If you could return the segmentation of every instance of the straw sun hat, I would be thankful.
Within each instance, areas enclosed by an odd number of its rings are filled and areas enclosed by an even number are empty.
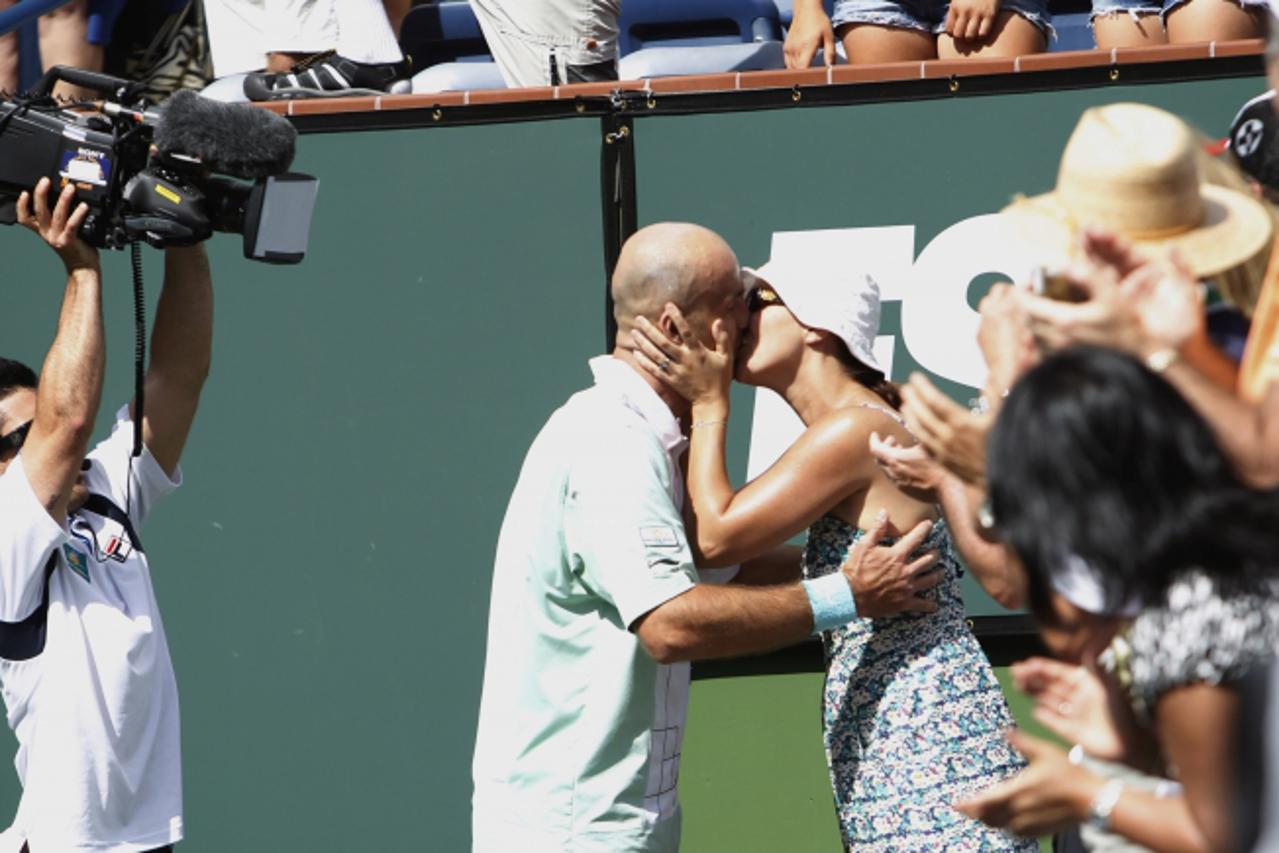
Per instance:
[[[1270,220],[1260,203],[1243,193],[1202,183],[1196,166],[1195,137],[1183,121],[1162,110],[1141,104],[1121,103],[1085,110],[1062,155],[1056,188],[1050,193],[1018,199],[1003,212],[1018,223],[1023,240],[1043,255],[1044,263],[1061,264],[1070,258],[1082,227],[1098,227],[1111,230],[1141,246],[1176,250],[1198,278],[1209,277],[1248,261],[1266,245],[1271,236]]]

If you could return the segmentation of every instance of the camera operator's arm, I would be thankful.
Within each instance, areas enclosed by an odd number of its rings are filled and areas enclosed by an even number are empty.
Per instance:
[[[71,490],[79,473],[100,400],[105,360],[100,271],[97,251],[80,240],[76,233],[89,211],[84,203],[72,210],[74,187],[66,187],[50,210],[48,195],[51,182],[43,178],[32,193],[22,193],[17,204],[17,222],[39,234],[57,253],[66,266],[68,276],[56,337],[45,359],[36,395],[36,408],[29,434],[22,450],[22,464],[34,494],[58,523],[65,517]]]
[[[189,247],[170,247],[165,252],[165,279],[157,310],[145,383],[145,401],[143,417],[143,436],[145,444],[167,475],[173,477],[195,415],[201,390],[209,371],[211,356],[213,305],[211,278],[207,256],[202,245]]]

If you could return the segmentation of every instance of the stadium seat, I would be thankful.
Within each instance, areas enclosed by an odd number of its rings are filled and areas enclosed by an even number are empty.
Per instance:
[[[629,80],[681,75],[695,75],[735,71],[749,71],[783,68],[784,64],[781,41],[772,40],[758,43],[713,45],[695,49],[684,47],[654,47],[642,49],[623,57],[619,64],[620,79]]]
[[[243,84],[246,74],[240,73],[216,79],[207,85],[201,92],[204,97],[223,102],[240,103],[249,101],[243,90]]]
[[[771,0],[627,0],[623,3],[619,47],[620,55],[624,57],[638,50],[660,46],[685,47],[772,41],[780,40],[782,36],[777,8]]]
[[[464,0],[447,0],[413,7],[404,18],[401,29],[400,42],[403,52],[413,57],[415,67],[424,69],[442,63],[478,61],[485,62],[491,61],[491,56],[477,19],[468,2]]]
[[[505,83],[495,63],[478,61],[441,62],[415,74],[412,79],[412,93],[419,93],[474,90],[500,89],[505,87]]]
[[[626,0],[623,7],[618,48],[623,59],[618,71],[624,79],[784,67],[780,49],[781,28],[774,0]],[[422,70],[413,78],[413,92],[500,88],[501,81],[489,59],[481,29],[469,4],[458,0],[415,6],[405,18],[400,39],[403,49]]]
[[[784,30],[788,30],[793,19],[793,0],[773,0],[775,6],[777,10],[780,23]],[[828,15],[832,14],[833,8],[834,0],[824,0],[823,5]]]
[[[1056,31],[1056,37],[1049,45],[1050,52],[1086,50],[1095,48],[1096,44],[1090,25],[1088,12],[1072,12],[1063,14],[1053,14],[1052,23]]]

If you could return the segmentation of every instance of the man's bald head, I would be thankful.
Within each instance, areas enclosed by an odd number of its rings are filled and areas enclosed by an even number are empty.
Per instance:
[[[611,291],[620,336],[632,328],[636,317],[643,316],[655,321],[666,303],[672,303],[685,312],[694,310],[701,304],[740,287],[740,270],[736,257],[725,241],[711,230],[690,223],[658,223],[639,230],[624,244],[613,275]]]

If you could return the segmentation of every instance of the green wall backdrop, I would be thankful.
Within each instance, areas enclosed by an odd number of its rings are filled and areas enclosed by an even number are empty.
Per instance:
[[[220,236],[211,243],[217,301],[215,366],[184,461],[186,486],[155,512],[145,534],[178,675],[182,704],[188,853],[221,851],[466,850],[469,844],[470,759],[480,683],[492,552],[505,503],[528,443],[551,410],[590,379],[584,362],[603,348],[603,307],[597,118],[489,126],[307,135],[295,167],[322,177],[309,257],[295,269],[256,265],[241,259],[238,238]],[[723,232],[746,262],[763,262],[773,231],[914,223],[920,245],[958,219],[999,209],[1014,190],[1050,187],[1061,147],[1082,106],[1127,97],[1167,106],[1216,131],[1262,83],[1246,79],[894,104],[636,120],[641,224],[669,217],[697,221]],[[819,746],[815,673],[708,679],[695,683],[683,787],[689,851],[820,851],[836,849]],[[39,364],[53,335],[62,277],[57,260],[25,231],[2,229],[5,306],[0,311],[0,352]],[[109,351],[106,416],[131,393],[131,315],[127,258],[119,252],[106,257]],[[747,392],[734,410],[733,468],[744,473],[752,410]],[[15,774],[0,770],[0,821],[7,821],[20,795]],[[151,305],[162,281],[160,256],[145,250]],[[897,373],[911,364],[899,347]]]

